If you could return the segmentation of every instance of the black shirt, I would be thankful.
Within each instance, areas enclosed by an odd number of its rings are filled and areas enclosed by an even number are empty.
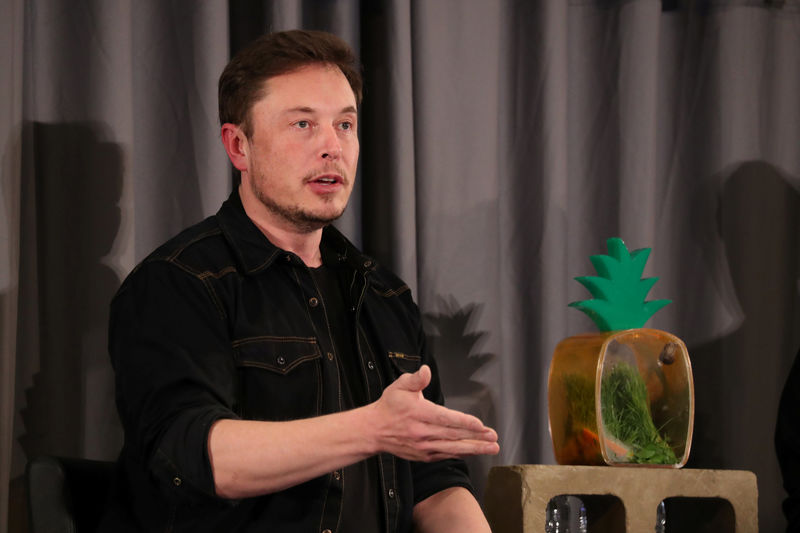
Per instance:
[[[340,519],[350,496],[345,477],[335,471],[277,493],[234,501],[217,497],[207,451],[208,430],[218,419],[290,420],[343,411],[345,389],[338,376],[344,372],[324,310],[328,302],[300,258],[271,244],[246,215],[236,191],[215,215],[184,231],[147,257],[126,279],[111,303],[109,347],[116,380],[116,401],[126,435],[109,509],[100,531],[117,533],[129,531],[214,532],[280,531],[284,533],[340,531]],[[433,380],[423,393],[431,401],[443,403],[435,362],[427,352],[420,314],[405,283],[358,251],[332,226],[323,230],[323,263],[334,267],[343,281],[341,295],[348,317],[344,325],[351,333],[354,369],[365,402],[377,401],[383,390],[403,372],[414,372],[422,364],[432,365]],[[385,453],[375,457],[383,529],[388,533],[411,531],[413,505],[435,493],[454,486],[470,487],[464,462],[456,460],[427,463],[409,462]]]
[[[332,335],[335,356],[337,361],[343,386],[344,409],[351,409],[368,404],[364,389],[362,372],[351,334],[353,328],[344,303],[342,282],[337,275],[334,265],[311,269],[314,280],[321,294]],[[376,456],[367,459],[344,468],[342,474],[345,487],[342,499],[342,511],[339,531],[348,531],[380,532],[384,529],[379,518],[382,513],[383,503],[379,480],[379,470]]]

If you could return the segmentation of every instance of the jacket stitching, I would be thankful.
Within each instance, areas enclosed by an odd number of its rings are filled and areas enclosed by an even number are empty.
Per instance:
[[[168,261],[176,260],[177,257],[190,246],[201,240],[202,240],[208,237],[221,234],[222,232],[220,228],[216,228],[200,234],[188,242],[179,247],[171,254],[167,258]]]
[[[213,287],[207,278],[200,278],[200,280],[203,284],[216,307],[220,315],[220,318],[224,320],[227,318],[227,313],[222,303],[216,293]]]
[[[369,287],[373,290],[372,291],[381,296],[386,297],[390,297],[399,295],[404,293],[410,290],[407,284],[402,286],[395,289],[391,289],[384,291],[382,291],[373,286]]]
[[[247,270],[247,274],[252,274],[262,269],[267,267],[269,264],[273,262],[275,257],[280,254],[280,250],[275,250],[266,260],[257,266],[251,269]]]
[[[256,336],[254,337],[249,337],[233,341],[232,345],[236,347],[247,344],[258,343],[264,341],[289,342],[302,342],[317,345],[316,337],[295,337],[291,336],[287,337],[279,336]]]
[[[243,361],[238,366],[260,368],[275,371],[284,375],[285,375],[301,364],[308,361],[312,361],[321,357],[321,353],[316,353],[316,354],[304,356],[295,360],[291,364],[284,368],[282,368],[264,363],[249,361]]]
[[[201,279],[212,278],[219,279],[225,275],[230,273],[234,273],[238,271],[235,266],[230,266],[224,268],[217,272],[205,271],[199,274]]]

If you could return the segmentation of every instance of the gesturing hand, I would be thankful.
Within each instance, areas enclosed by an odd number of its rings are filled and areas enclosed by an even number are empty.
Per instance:
[[[408,460],[419,461],[433,461],[449,458],[483,454],[496,454],[499,450],[496,431],[486,426],[476,417],[440,406],[424,398],[422,392],[431,382],[431,369],[424,364],[417,372],[404,374],[385,389],[380,399],[370,405],[373,415],[371,422],[377,434],[377,444],[380,451],[389,453]]]

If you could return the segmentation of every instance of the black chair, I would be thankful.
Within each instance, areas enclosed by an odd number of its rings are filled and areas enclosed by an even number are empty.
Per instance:
[[[30,533],[92,533],[96,531],[105,508],[105,503],[111,487],[115,464],[111,462],[84,459],[41,456],[29,461],[26,471],[30,525]]]

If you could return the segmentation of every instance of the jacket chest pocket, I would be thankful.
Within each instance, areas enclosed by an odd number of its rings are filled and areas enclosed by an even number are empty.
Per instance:
[[[258,337],[239,340],[234,343],[240,380],[239,401],[242,418],[248,419],[280,421],[311,417],[321,414],[322,385],[321,370],[321,352],[315,338],[281,337]]]
[[[388,351],[388,358],[391,364],[395,379],[404,373],[414,373],[421,367],[422,361],[421,357],[417,355],[402,353],[404,352]]]

